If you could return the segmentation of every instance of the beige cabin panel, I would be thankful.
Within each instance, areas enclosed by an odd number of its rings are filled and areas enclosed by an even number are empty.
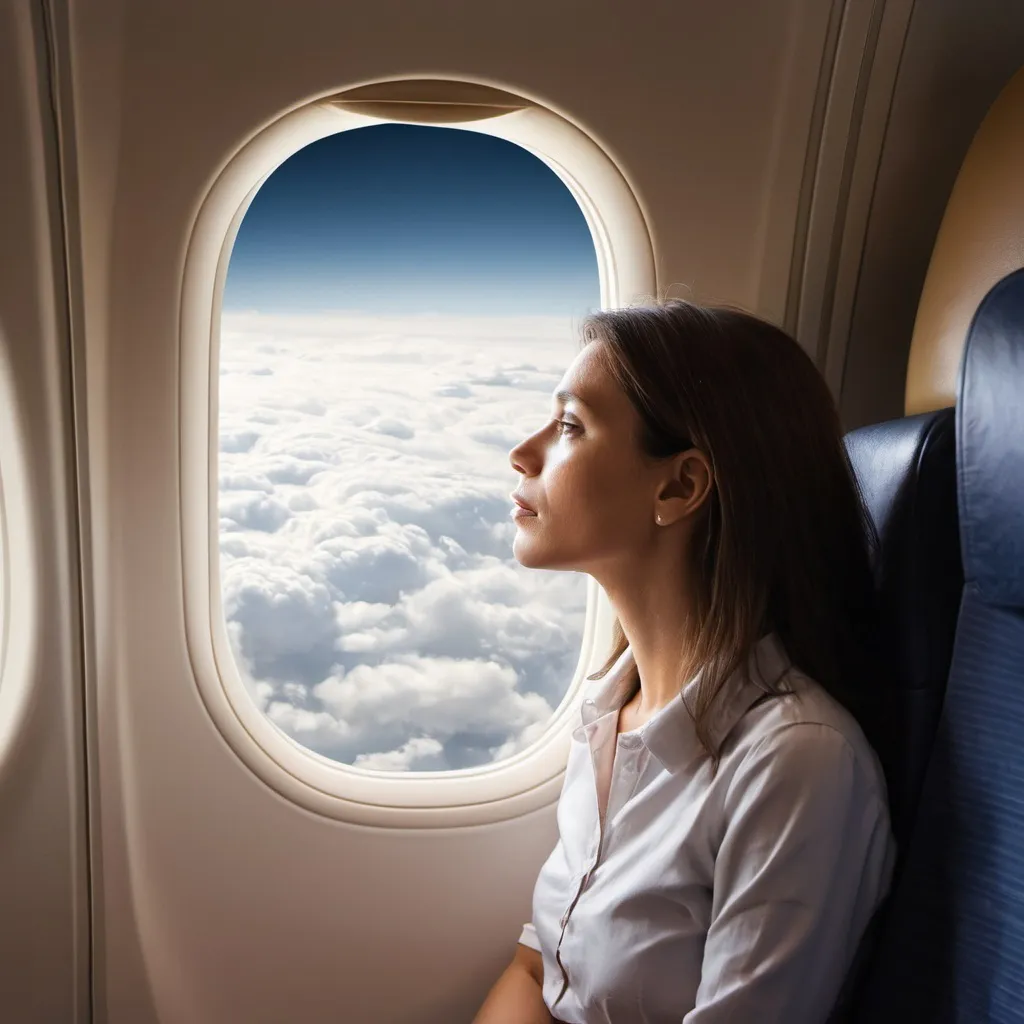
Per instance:
[[[915,414],[955,404],[959,365],[967,330],[980,302],[993,285],[1010,272],[1024,266],[1024,68],[1006,86],[984,120],[963,163],[942,222],[921,297],[911,345],[906,388],[906,414]]]

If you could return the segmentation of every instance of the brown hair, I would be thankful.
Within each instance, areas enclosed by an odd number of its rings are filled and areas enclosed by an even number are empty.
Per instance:
[[[685,639],[687,660],[703,669],[691,711],[699,739],[717,767],[719,753],[710,736],[710,712],[727,679],[736,669],[745,670],[752,647],[768,631],[777,633],[793,663],[852,711],[868,681],[864,676],[876,612],[871,564],[873,533],[844,445],[838,414],[830,392],[810,357],[783,330],[738,309],[700,306],[673,299],[662,304],[600,312],[584,320],[582,344],[602,340],[608,368],[640,415],[642,451],[651,458],[664,458],[696,446],[710,458],[715,480],[691,562],[697,596],[696,620]],[[616,619],[612,653],[602,669],[588,678],[601,679],[628,644]],[[766,692],[777,695],[787,691],[769,683]]]

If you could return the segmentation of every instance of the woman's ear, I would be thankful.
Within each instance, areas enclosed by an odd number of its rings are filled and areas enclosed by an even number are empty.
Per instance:
[[[707,501],[714,484],[714,475],[710,461],[705,453],[697,448],[692,448],[673,457],[669,464],[669,474],[659,491],[655,509],[655,521],[658,525],[667,526],[683,520],[691,519]]]

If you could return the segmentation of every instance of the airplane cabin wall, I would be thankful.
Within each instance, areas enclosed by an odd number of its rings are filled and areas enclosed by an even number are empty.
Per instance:
[[[850,313],[840,329],[849,331],[839,402],[846,429],[903,415],[907,362],[919,299],[937,233],[961,163],[987,111],[1009,79],[1024,65],[1024,4],[992,0],[931,0],[914,4],[884,131],[884,144],[866,190],[869,209],[863,234],[855,240],[849,287],[855,295]]]
[[[89,927],[80,607],[69,358],[61,213],[57,184],[56,133],[48,85],[47,42],[38,6],[6,1],[0,7],[0,396],[0,590],[0,967],[0,1019],[12,1022],[83,1022],[89,1019]]]

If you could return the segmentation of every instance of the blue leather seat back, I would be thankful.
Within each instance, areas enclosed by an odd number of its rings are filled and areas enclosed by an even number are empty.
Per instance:
[[[930,1024],[1019,1024],[1024,1021],[1024,269],[1005,278],[982,300],[969,331],[962,364],[956,414],[958,493],[965,584],[948,686],[900,882],[895,889],[858,1007],[857,1021],[876,1023],[920,1021]]]
[[[892,820],[900,855],[904,851],[938,722],[949,671],[963,581],[960,554],[956,488],[954,412],[951,408],[861,428],[846,435],[846,446],[876,533],[875,567],[879,596],[880,626],[879,679],[865,682],[865,704],[856,710],[861,724],[881,759],[888,784]]]

